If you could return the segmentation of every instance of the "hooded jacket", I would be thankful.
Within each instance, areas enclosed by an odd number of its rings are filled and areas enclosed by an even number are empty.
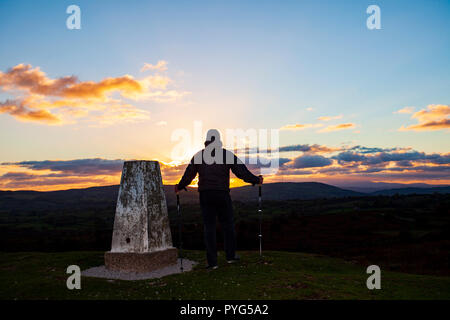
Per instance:
[[[203,149],[194,156],[187,167],[183,176],[178,184],[178,190],[184,189],[190,184],[197,174],[199,175],[198,188],[199,192],[207,190],[218,190],[229,191],[230,170],[239,178],[254,185],[259,183],[259,177],[252,174],[241,160],[232,152],[221,147],[218,151],[223,153],[222,162],[221,160],[212,162],[204,158],[205,149]]]

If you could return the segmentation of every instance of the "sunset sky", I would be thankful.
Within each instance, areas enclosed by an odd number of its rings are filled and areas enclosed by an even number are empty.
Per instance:
[[[184,160],[188,160],[202,143],[207,129],[279,129],[280,169],[265,181],[318,181],[340,186],[369,186],[375,182],[450,184],[450,1],[444,1],[144,1],[1,1],[0,8],[0,190],[56,190],[118,184],[123,161],[133,159],[160,160],[165,183],[176,183],[186,166],[170,156],[177,142],[170,139],[176,129],[186,129],[194,135],[194,121],[201,121],[203,136],[193,141]],[[68,30],[66,8],[74,3],[81,8],[81,30]],[[368,30],[366,8],[373,3],[381,8],[381,30]],[[251,166],[253,173],[258,174],[258,167]]]

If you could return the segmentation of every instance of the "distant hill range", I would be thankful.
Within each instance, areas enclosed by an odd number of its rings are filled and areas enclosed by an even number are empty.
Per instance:
[[[84,189],[75,189],[60,191],[43,192],[33,191],[0,191],[0,211],[4,212],[15,211],[35,211],[54,210],[72,208],[86,208],[93,209],[108,206],[114,207],[117,199],[119,185],[113,186],[95,187]],[[281,183],[270,183],[262,185],[263,200],[281,200],[339,198],[344,197],[373,196],[383,195],[390,196],[397,194],[404,195],[413,194],[450,193],[450,186],[423,188],[411,187],[403,188],[389,189],[368,193],[364,193],[348,190],[322,183],[312,182],[301,182],[299,183],[287,182]],[[257,200],[257,188],[249,185],[230,189],[233,200],[245,202]],[[184,204],[189,203],[198,203],[198,193],[195,188],[188,188],[189,192],[181,192],[181,199]],[[175,196],[172,185],[164,185],[168,205],[175,205]]]
[[[389,196],[397,194],[403,195],[416,194],[423,194],[444,193],[450,193],[450,186],[442,186],[444,187],[439,187],[421,188],[413,187],[399,188],[382,190],[371,193],[369,194],[372,195],[387,195]]]
[[[314,182],[303,182],[299,183],[289,182],[283,182],[281,183],[270,183],[262,185],[262,192],[265,200],[286,200],[303,199],[305,200],[319,198],[333,198],[357,196],[362,196],[363,193],[348,190],[322,183]],[[234,200],[243,201],[257,200],[257,186],[242,186],[244,187],[232,188],[231,191],[231,195]]]
[[[350,182],[342,181],[341,183],[337,183],[338,187],[358,192],[367,193],[374,193],[379,191],[383,191],[393,189],[415,188],[420,189],[439,187],[443,187],[443,185],[437,185],[422,183],[410,183],[406,184],[402,183],[384,182],[371,182],[367,181],[355,182]],[[417,191],[420,193],[420,190]]]

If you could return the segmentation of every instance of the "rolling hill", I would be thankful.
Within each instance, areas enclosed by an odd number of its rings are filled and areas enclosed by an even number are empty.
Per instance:
[[[423,194],[444,193],[450,193],[450,186],[445,186],[441,187],[421,188],[414,187],[402,188],[400,188],[381,190],[376,192],[371,193],[371,195],[385,195],[389,196],[397,194],[401,195],[418,194]]]
[[[59,191],[44,192],[32,191],[0,191],[0,211],[4,212],[19,211],[42,211],[77,207],[93,209],[108,206],[115,206],[118,193],[118,185],[95,187],[83,189],[74,189]],[[406,195],[413,194],[450,193],[450,186],[426,188],[402,188],[382,190],[371,193],[364,193],[348,190],[322,183],[312,182],[286,182],[282,183],[270,183],[262,185],[263,200],[299,200],[322,199],[365,196],[391,195],[398,194]],[[234,201],[248,202],[257,200],[257,186],[248,186],[231,188],[231,195]],[[198,193],[196,188],[188,188],[188,192],[181,192],[181,198],[184,204],[198,203]],[[173,185],[164,185],[168,206],[175,205],[176,198],[173,189]]]
[[[45,192],[29,191],[0,191],[0,205],[1,211],[19,210],[36,211],[40,211],[69,208],[74,206],[91,208],[102,207],[109,204],[115,205],[118,193],[118,185],[113,186],[95,187],[84,189],[75,189],[60,191]],[[263,196],[265,200],[285,200],[325,198],[359,196],[364,194],[342,189],[327,184],[312,182],[307,182],[303,183],[276,183],[264,184],[262,188]],[[231,189],[232,200],[245,202],[257,200],[257,187],[246,186]],[[189,192],[182,192],[181,196],[183,203],[198,203],[198,191],[194,188],[188,188]],[[172,185],[164,185],[168,205],[174,205],[176,200]]]

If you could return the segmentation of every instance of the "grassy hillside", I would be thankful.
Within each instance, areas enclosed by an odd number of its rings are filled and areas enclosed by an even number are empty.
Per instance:
[[[197,268],[191,272],[166,277],[159,280],[125,281],[88,278],[82,277],[81,290],[68,290],[65,283],[68,275],[64,272],[68,266],[74,264],[84,269],[103,264],[103,252],[25,253],[3,253],[0,257],[0,299],[225,299],[450,299],[450,278],[433,276],[416,275],[382,271],[381,280],[382,290],[368,290],[366,286],[367,275],[364,267],[340,260],[312,254],[277,252],[266,252],[262,262],[256,252],[241,252],[244,261],[236,265],[226,265],[220,255],[218,270],[208,272],[203,270],[203,253],[198,251],[190,251],[186,254],[191,258],[200,262]]]
[[[374,261],[386,270],[416,274],[443,275],[450,276],[450,194],[362,197],[304,200],[264,201],[262,225],[265,250],[290,251],[321,254],[359,262],[362,266]],[[115,207],[109,204],[104,207],[84,206],[80,204],[70,208],[44,211],[29,211],[3,212],[0,204],[0,251],[90,251],[94,250],[105,251],[110,250]],[[256,203],[234,201],[234,205],[238,249],[243,250],[256,250],[258,246],[259,221]],[[183,202],[182,208],[183,222],[183,240],[185,248],[194,250],[203,249],[203,225],[198,204],[187,204]],[[178,243],[178,220],[175,206],[168,206],[174,244]],[[219,226],[217,238],[219,247],[222,247],[222,233]]]

